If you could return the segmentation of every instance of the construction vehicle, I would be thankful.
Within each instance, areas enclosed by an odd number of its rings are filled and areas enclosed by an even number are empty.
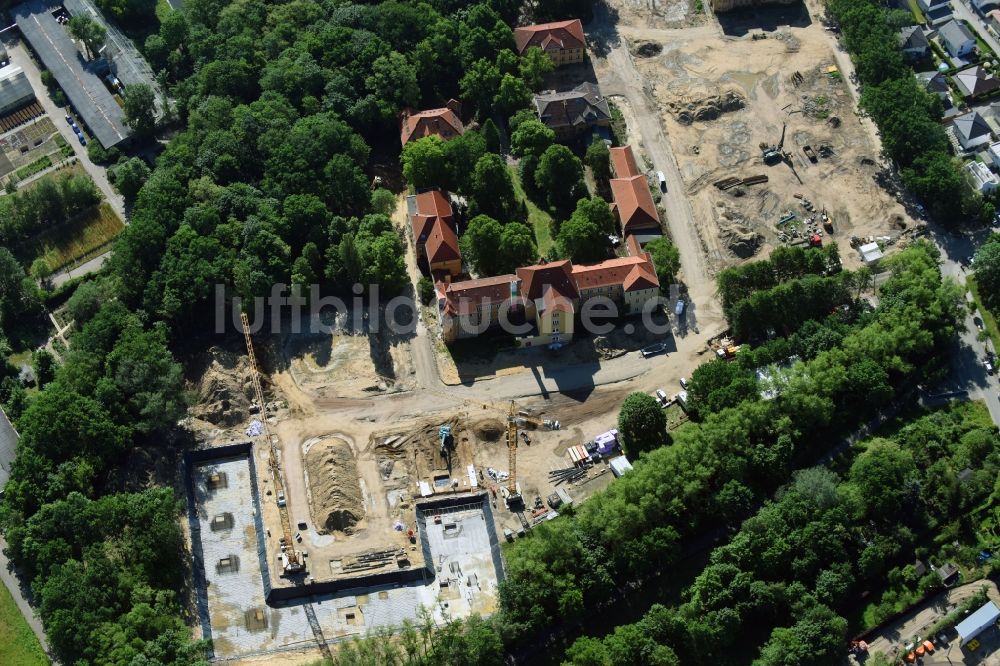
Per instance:
[[[267,444],[269,455],[268,464],[274,486],[274,491],[282,525],[282,536],[280,540],[282,569],[283,575],[290,576],[304,574],[306,569],[303,553],[295,549],[282,476],[277,454],[275,440],[270,433],[267,421],[265,400],[259,379],[259,373],[250,332],[250,327],[247,315],[241,312],[241,321],[245,338],[255,398],[261,410],[261,436]]]
[[[817,163],[818,159],[817,155],[810,144],[803,146],[803,151],[806,155],[809,160],[814,163]]]
[[[784,160],[788,159],[782,151],[787,127],[787,123],[784,123],[780,140],[776,146],[771,146],[765,143],[760,144],[765,164],[770,165],[774,165]]]
[[[445,456],[447,453],[448,446],[452,438],[451,426],[447,424],[441,426],[439,430],[440,448],[441,455]]]

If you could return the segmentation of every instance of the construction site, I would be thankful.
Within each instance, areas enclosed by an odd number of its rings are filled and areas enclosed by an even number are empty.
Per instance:
[[[873,125],[859,117],[841,63],[835,33],[823,26],[821,8],[807,2],[802,24],[759,29],[753,13],[717,24],[675,30],[632,27],[651,10],[636,13],[629,2],[622,0],[613,3],[619,14],[618,34],[626,45],[645,94],[658,113],[663,136],[671,145],[691,206],[702,248],[712,271],[768,253],[777,245],[839,242],[846,268],[861,263],[857,255],[846,250],[852,237],[892,244],[923,226],[906,212],[896,178],[882,158]],[[613,97],[629,128],[630,142],[642,143],[633,130],[638,121],[625,98]],[[609,62],[595,58],[595,69],[600,80]],[[673,3],[661,3],[664,16],[671,15]]]
[[[212,638],[215,659],[255,660],[265,656],[309,660],[326,653],[336,641],[420,621],[423,608],[437,624],[474,613],[487,615],[495,609],[503,570],[500,543],[522,537],[531,528],[558,515],[560,506],[581,500],[611,482],[617,442],[582,442],[586,433],[511,402],[479,402],[442,392],[424,391],[400,401],[388,395],[362,400],[331,401],[330,395],[299,384],[286,359],[277,373],[270,364],[283,353],[279,339],[245,337],[246,353],[213,349],[203,363],[200,402],[192,410],[191,426],[206,446],[189,455],[186,465],[197,602],[203,636]],[[266,366],[258,364],[258,348]]]

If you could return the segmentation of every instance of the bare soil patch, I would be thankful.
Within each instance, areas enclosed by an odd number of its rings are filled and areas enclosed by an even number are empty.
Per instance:
[[[358,480],[358,469],[349,443],[333,436],[306,443],[305,471],[313,519],[319,533],[326,534],[333,532],[352,533],[355,526],[365,515],[362,493]]]

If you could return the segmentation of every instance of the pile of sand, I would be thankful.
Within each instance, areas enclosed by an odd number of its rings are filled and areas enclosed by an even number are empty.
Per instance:
[[[737,111],[744,108],[747,101],[738,91],[730,90],[699,98],[694,98],[687,96],[681,96],[667,103],[668,110],[674,115],[679,123],[689,125],[696,121],[705,121],[717,119],[722,113]]]
[[[747,219],[739,213],[727,208],[722,208],[718,222],[720,239],[728,251],[738,258],[745,259],[752,257],[758,252],[764,241],[764,237],[759,233],[751,229]]]
[[[350,534],[353,528],[365,515],[363,501],[356,463],[349,444],[343,440],[331,437],[318,442],[311,446],[305,456],[305,469],[308,480],[312,518],[320,534],[338,531]]]
[[[232,427],[245,421],[250,415],[250,407],[254,397],[254,393],[248,358],[244,355],[238,355],[218,347],[213,347],[207,351],[211,358],[208,367],[198,382],[197,389],[199,397],[198,403],[189,410],[193,417],[219,426]]]

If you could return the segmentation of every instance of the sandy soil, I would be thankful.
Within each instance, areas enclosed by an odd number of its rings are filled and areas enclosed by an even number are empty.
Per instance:
[[[854,110],[854,102],[843,73],[827,71],[838,63],[832,36],[816,20],[804,27],[785,27],[771,32],[756,31],[737,37],[723,35],[718,26],[678,30],[649,29],[646,10],[633,11],[628,0],[614,0],[621,23],[617,29],[628,48],[669,141],[691,203],[698,232],[712,274],[729,265],[767,254],[781,242],[778,232],[791,230],[786,242],[799,242],[811,227],[823,231],[818,218],[810,225],[806,219],[825,209],[832,220],[846,267],[860,262],[849,246],[850,236],[898,236],[903,228],[915,225],[893,193],[881,188],[874,178],[882,169],[878,146]],[[790,164],[764,165],[760,144],[775,145],[781,140],[783,126]],[[728,177],[743,178],[766,174],[769,182],[722,191],[712,184]],[[734,96],[744,107],[736,110],[720,110],[719,96]],[[813,164],[802,149],[808,144],[815,151],[828,146],[830,153]],[[779,229],[778,218],[790,211],[797,213],[798,221]],[[634,113],[620,97],[614,100],[629,121]],[[807,212],[796,194],[810,201],[818,212]],[[595,57],[595,69],[600,77],[608,62]]]

